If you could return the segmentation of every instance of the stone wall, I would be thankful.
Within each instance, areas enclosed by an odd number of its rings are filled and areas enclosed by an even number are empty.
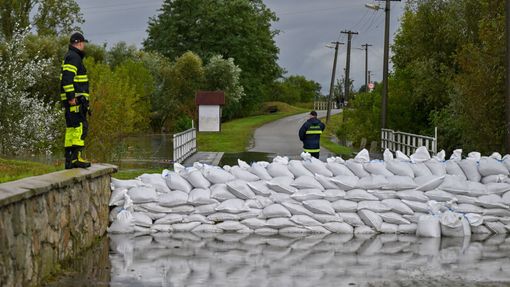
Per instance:
[[[6,183],[0,185],[0,286],[37,286],[42,279],[59,269],[59,263],[72,257],[90,246],[100,237],[105,234],[108,222],[111,173],[116,172],[116,167],[111,165],[97,164],[88,169],[72,169]]]

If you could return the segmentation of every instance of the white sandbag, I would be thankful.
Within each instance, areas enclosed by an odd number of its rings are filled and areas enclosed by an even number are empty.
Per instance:
[[[161,206],[168,207],[172,207],[182,205],[187,203],[188,197],[188,193],[178,190],[173,190],[173,191],[163,194],[160,195],[157,200]]]
[[[210,187],[211,183],[205,178],[201,171],[193,167],[189,168],[187,168],[180,172],[179,174],[187,180],[193,187],[198,188],[202,188],[206,189]]]
[[[288,169],[287,165],[286,165],[279,163],[271,163],[267,168],[268,173],[273,177],[277,177],[284,176],[294,178],[294,174]]]
[[[290,172],[294,174],[295,177],[306,176],[313,176],[313,173],[308,170],[308,169],[304,167],[303,162],[298,160],[291,160],[288,165],[288,168]]]
[[[365,177],[371,175],[363,168],[363,164],[352,159],[348,160],[347,160],[345,164],[348,169],[356,176],[360,178]]]
[[[476,226],[482,225],[484,221],[484,217],[480,214],[471,213],[468,213],[464,214],[464,216],[467,220],[469,223],[471,227]]]
[[[134,232],[134,219],[132,213],[126,210],[123,210],[117,214],[117,217],[107,229],[109,233],[130,233]]]
[[[261,209],[251,208],[248,211],[237,214],[239,216],[239,220],[242,220],[250,218],[254,218],[258,217],[261,213],[262,211]]]
[[[484,214],[484,216],[493,216],[506,217],[510,217],[510,210],[507,208],[488,208],[490,209],[485,209]]]
[[[343,222],[343,220],[339,215],[335,214],[336,215],[322,214],[313,214],[313,218],[321,223],[336,222]]]
[[[254,162],[253,164],[252,162],[251,168],[247,170],[259,177],[260,179],[265,180],[270,180],[272,179],[271,175],[267,172],[266,168],[262,165],[260,163]]]
[[[254,229],[254,230],[260,228],[267,227],[266,220],[261,219],[257,218],[249,218],[241,221],[241,223],[249,228]]]
[[[328,189],[324,191],[324,199],[325,199],[332,202],[338,200],[342,199],[345,197],[346,193],[344,190],[336,189]],[[510,192],[509,194],[509,201],[510,199]]]
[[[280,204],[272,204],[271,206],[265,207],[260,215],[261,218],[267,218],[286,217],[291,217],[292,215],[289,210],[282,205]]]
[[[413,223],[409,224],[404,224],[398,225],[398,230],[396,231],[400,234],[416,234],[417,229],[417,225],[416,223]]]
[[[504,175],[490,175],[482,178],[481,181],[483,184],[496,183],[503,182],[507,182],[508,184],[508,176]]]
[[[263,227],[265,228],[259,228],[254,230],[254,233],[258,235],[267,236],[275,235],[278,234],[278,230],[273,228]]]
[[[386,162],[386,168],[395,175],[406,176],[413,178],[414,178],[414,173],[411,167],[411,163],[397,160],[391,160],[393,161]]]
[[[355,176],[355,174],[346,166],[342,163],[328,162],[326,165],[327,168],[332,172],[334,176],[345,175],[351,176]]]
[[[457,194],[469,194],[468,186],[467,184],[467,180],[463,177],[455,175],[446,175],[442,183],[438,188],[438,189],[450,192]]]
[[[232,221],[239,221],[240,219],[239,215],[237,214],[222,212],[217,212],[211,214],[206,217],[208,219],[207,220],[215,222]]]
[[[362,149],[362,150],[358,152],[354,159],[357,162],[361,163],[365,163],[370,161],[370,158],[369,153],[367,149]]]
[[[170,192],[170,190],[166,183],[165,179],[163,178],[162,174],[143,174],[138,177],[144,184],[153,186],[156,190],[158,192],[163,193]]]
[[[329,179],[331,179],[331,177],[327,177],[319,174],[315,174],[315,179],[321,184],[324,189],[335,189],[339,187]]]
[[[373,229],[373,228],[363,225],[365,226],[358,226],[354,228],[354,234],[374,234],[378,232]]]
[[[363,164],[363,168],[369,173],[373,175],[381,175],[386,177],[391,176],[393,176],[393,173],[388,170],[385,165],[384,161],[372,161]]]
[[[460,161],[462,158],[462,154],[463,150],[461,149],[456,149],[456,151],[455,149],[450,157],[450,160],[453,161]]]
[[[272,228],[279,229],[287,227],[292,227],[296,226],[296,224],[286,217],[275,217],[267,220],[266,223],[267,227]]]
[[[437,190],[433,190],[425,192],[425,195],[431,200],[435,200],[440,202],[444,202],[452,200],[456,200],[455,196],[452,194],[448,192],[442,190],[436,189]]]
[[[321,226],[311,226],[307,227],[304,227],[309,230],[309,233],[316,234],[330,234],[331,232],[325,228]]]
[[[172,208],[172,213],[185,214],[190,214],[195,211],[195,207],[191,205],[187,205],[187,204],[185,205],[181,205],[173,207]]]
[[[506,155],[502,158],[502,162],[503,164],[507,169],[508,170],[510,171],[510,155],[506,154],[508,155]]]
[[[112,177],[111,180],[112,189],[122,189],[120,188],[129,189],[135,187],[140,186],[144,183],[139,180],[140,179],[127,180],[123,180],[117,179]]]
[[[303,162],[303,166],[307,169],[313,174],[318,174],[323,175],[328,177],[332,177],[333,173],[326,167],[326,163],[325,163],[318,159],[312,157],[308,160],[304,160]]]
[[[500,196],[496,194],[492,194],[488,195],[485,195],[478,197],[478,204],[481,206],[488,208],[497,208],[508,209],[509,207],[510,206],[506,205],[501,196]]]
[[[384,176],[380,175],[369,175],[369,176],[361,178],[358,182],[356,187],[358,188],[367,190],[368,189],[380,189],[387,185],[388,185],[388,181]]]
[[[378,214],[382,219],[384,222],[394,224],[410,224],[411,222],[403,217],[403,216],[394,212],[382,212]]]
[[[219,167],[211,166],[204,165],[204,166],[201,170],[205,178],[213,184],[227,183],[236,179],[232,174]]]
[[[435,160],[441,162],[445,161],[445,159],[446,153],[444,149],[442,150],[435,155],[433,156],[431,160]]]
[[[510,191],[509,191],[505,193],[504,193],[502,197],[503,202],[506,204],[510,205]]]
[[[483,215],[482,217],[484,222],[492,222],[496,221],[501,222],[505,224],[508,224],[510,220],[510,218],[508,218],[497,216],[487,215]]]
[[[424,192],[417,190],[404,190],[402,191],[398,191],[397,194],[398,197],[403,200],[409,200],[413,201],[426,202],[429,200],[427,196],[424,193]]]
[[[457,163],[462,170],[466,176],[469,181],[477,182],[481,182],[482,176],[478,170],[478,162],[472,159],[464,159]]]
[[[431,215],[425,215],[420,217],[417,226],[416,235],[420,237],[428,237],[437,238],[441,237],[441,230],[439,218],[435,216]]]
[[[191,232],[198,233],[221,233],[224,231],[216,225],[214,224],[201,224],[191,230]]]
[[[231,193],[228,189],[226,184],[216,184],[212,186],[211,185],[210,191],[211,189],[211,195],[210,197],[219,201],[224,201],[229,199],[233,199],[237,198],[236,196]]]
[[[290,220],[298,225],[303,226],[316,226],[321,225],[321,223],[313,218],[309,216],[305,215],[293,215],[290,219]]]
[[[478,198],[476,197],[469,196],[463,195],[456,195],[458,205],[459,204],[478,204],[479,202]]]
[[[173,190],[179,190],[188,193],[192,190],[192,187],[188,181],[181,176],[175,172],[164,170],[162,175],[168,187]]]
[[[226,184],[229,191],[238,198],[243,199],[251,199],[255,198],[255,194],[254,193],[250,188],[245,181],[239,180],[233,180],[235,181],[231,181]]]
[[[373,195],[379,199],[377,200],[392,199],[396,199],[398,198],[397,193],[395,190],[386,190],[382,189],[384,190],[367,190],[367,192]]]
[[[354,201],[346,200],[341,200],[343,199],[332,202],[332,206],[335,211],[338,212],[356,212],[358,209],[358,203]]]
[[[133,187],[128,190],[127,194],[135,204],[137,203],[154,202],[158,200],[158,195],[156,192],[155,188],[146,186],[141,186],[137,187]]]
[[[378,198],[371,194],[365,190],[361,189],[354,189],[346,192],[346,194],[344,198],[346,200],[356,201],[360,201],[369,200],[378,201]]]
[[[509,171],[502,162],[492,158],[490,158],[485,157],[480,159],[478,169],[480,173],[482,176],[497,175],[509,175]]]
[[[422,216],[427,215],[431,215],[427,212],[428,213],[419,212],[415,212],[415,213],[411,215],[407,214],[402,215],[405,219],[409,220],[412,223],[416,223],[416,225],[419,221],[419,218]]]
[[[267,197],[257,195],[255,199],[257,201],[260,203],[261,208],[264,208],[274,203],[274,202]]]
[[[359,202],[358,203],[358,211],[361,210],[367,209],[377,213],[382,212],[386,212],[391,210],[391,208],[390,208],[381,202],[379,201],[361,201]]]
[[[452,208],[453,210],[454,211],[458,213],[473,213],[480,214],[484,213],[484,209],[479,206],[472,204],[460,203],[462,204],[458,204]]]
[[[508,229],[506,229],[504,224],[500,222],[486,222],[482,225],[485,225],[492,233],[499,234],[504,234],[508,233]]]
[[[207,219],[204,215],[198,214],[192,214],[183,218],[183,219],[182,223],[195,222],[199,222],[203,224],[213,224],[214,222],[210,220]]]
[[[464,179],[464,180],[468,180],[466,176],[460,167],[458,163],[458,161],[453,160],[449,160],[445,162],[446,171],[448,175],[453,175],[458,176]]]
[[[348,191],[352,189],[355,189],[358,183],[359,179],[357,176],[341,175],[332,178],[330,178],[331,182],[335,183],[339,188],[343,190]]]
[[[260,178],[256,175],[248,171],[237,166],[235,166],[231,168],[230,173],[236,177],[237,179],[242,180],[247,182],[251,182],[260,180]]]
[[[127,193],[128,189],[126,188],[117,188],[113,190],[110,196],[109,205],[110,206],[122,206],[124,203],[124,198]]]
[[[421,146],[416,149],[416,151],[410,156],[410,160],[414,163],[421,163],[430,160],[431,158],[430,154],[428,150],[425,146]]]
[[[383,221],[381,217],[376,213],[372,211],[366,209],[358,211],[358,214],[362,220],[366,225],[374,228],[375,230],[380,231]]]
[[[443,161],[439,161],[435,159],[431,159],[431,160],[425,162],[425,164],[429,169],[433,175],[439,176],[443,176],[446,175],[446,167],[444,162]]]
[[[292,194],[298,190],[290,184],[294,183],[293,182],[293,178],[292,178],[285,176],[279,176],[281,177],[276,177],[274,178],[270,181],[266,182],[267,186],[271,189],[279,193]]]
[[[510,191],[510,185],[509,183],[505,183],[502,182],[498,183],[492,183],[486,184],[487,192],[490,194],[501,194]]]
[[[387,183],[382,187],[383,189],[396,190],[396,191],[400,190],[413,189],[417,187],[418,187],[413,178],[407,176],[403,176],[393,175],[395,176],[390,176],[386,177],[387,181]]]
[[[398,225],[396,224],[394,224],[383,222],[381,225],[380,229],[378,231],[385,234],[394,234],[398,233]]]
[[[247,211],[250,209],[245,206],[245,202],[243,200],[239,199],[235,198],[237,199],[230,199],[226,200],[221,203],[216,207],[216,211],[221,212],[231,213],[235,214]]]
[[[357,213],[343,213],[338,213],[338,214],[342,219],[342,220],[352,226],[356,226],[354,227],[360,226],[364,226],[364,224],[360,217]]]
[[[122,206],[117,206],[112,209],[111,210],[109,214],[109,221],[110,223],[114,221],[119,213],[123,210],[124,210]]]
[[[350,225],[344,222],[329,222],[322,225],[322,226],[328,230],[333,233],[344,234],[353,234],[354,232],[354,228]]]
[[[266,181],[262,180],[260,181],[252,182],[248,182],[247,184],[253,191],[256,195],[264,196],[268,196],[271,195],[271,191],[267,186]]]
[[[486,227],[486,226],[482,224],[483,225],[476,226],[472,226],[471,228],[472,234],[490,234],[493,232]]]
[[[429,168],[422,162],[418,162],[420,163],[411,163],[410,166],[414,173],[415,177],[424,176],[428,176],[433,175]]]
[[[315,213],[322,214],[327,214],[334,215],[335,211],[332,206],[330,202],[326,200],[306,200],[308,201],[303,201],[303,206],[309,210]]]
[[[269,197],[270,200],[275,203],[279,203],[288,202],[299,203],[299,201],[297,201],[291,198],[290,196],[291,195],[286,193],[272,192],[272,193]]]
[[[418,212],[422,212],[426,213],[429,211],[428,206],[427,204],[422,202],[416,201],[406,200],[402,200],[403,204],[404,203],[412,209],[413,211]]]
[[[470,196],[474,196],[487,195],[488,193],[487,186],[479,182],[477,182],[467,181],[467,193],[466,195]]]
[[[411,215],[415,212],[412,209],[400,200],[398,199],[384,199],[386,200],[382,200],[382,203],[391,209],[391,211],[401,214],[406,214]]]
[[[278,163],[286,165],[288,165],[289,161],[289,158],[286,156],[276,156],[273,160],[272,162],[274,163]],[[308,153],[302,153],[301,156],[302,157],[306,155],[304,154],[308,154],[307,155],[308,158],[312,156]]]
[[[173,231],[176,232],[189,232],[201,224],[200,222],[191,222],[187,223],[176,223],[171,225]]]
[[[159,219],[155,220],[154,224],[163,225],[170,225],[175,223],[179,223],[183,221],[184,217],[182,215],[178,214],[168,214],[163,217]]]
[[[132,213],[133,219],[133,223],[136,225],[144,227],[150,227],[152,224],[153,223],[151,218],[145,214],[141,212],[134,212]]]
[[[293,203],[289,202],[282,202],[281,205],[288,209],[291,213],[293,215],[304,215],[313,216],[313,213],[304,207],[300,204]]]
[[[218,201],[214,199],[211,198],[211,191],[208,189],[199,188],[195,188],[189,193],[188,198],[188,203],[189,203],[195,206],[200,205],[204,205],[209,204],[218,203]]]
[[[295,179],[290,185],[299,189],[313,189],[324,190],[324,188],[313,176],[303,175]]]
[[[150,233],[159,233],[157,232],[165,233],[169,233],[173,231],[173,229],[171,225],[163,224],[153,224],[150,228]]]
[[[341,156],[333,156],[326,159],[327,164],[328,163],[338,163],[342,164],[346,162],[345,161]]]
[[[244,229],[248,229],[248,227],[237,221],[226,221],[216,224],[217,225],[215,226],[224,231],[238,231]]]
[[[460,237],[469,236],[471,233],[470,227],[468,222],[463,215],[449,211],[446,211],[440,215],[441,232],[443,236],[448,237]]]
[[[301,189],[292,194],[291,197],[292,198],[299,201],[313,200],[318,199],[323,199],[325,194],[321,191],[317,189]]]

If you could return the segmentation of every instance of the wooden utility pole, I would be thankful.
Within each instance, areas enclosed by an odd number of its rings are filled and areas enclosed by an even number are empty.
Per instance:
[[[506,0],[506,30],[505,35],[506,33],[506,93],[505,97],[506,107],[506,114],[505,125],[506,129],[505,138],[506,153],[509,154],[510,152],[510,0]]]
[[[328,123],[330,118],[331,110],[331,102],[334,91],[334,82],[336,74],[337,58],[339,45],[344,44],[337,41],[336,42],[332,42],[332,44],[335,44],[334,49],[335,47],[335,52],[333,66],[332,75],[331,77],[330,90],[327,103],[327,112],[326,123]]]
[[[365,53],[365,92],[367,92],[369,91],[368,86],[369,79],[367,78],[369,77],[368,72],[369,74],[368,67],[368,47],[373,46],[367,43],[361,46],[364,47]]]
[[[348,35],[347,54],[346,60],[345,77],[345,83],[344,100],[347,101],[349,100],[350,84],[350,80],[349,76],[350,72],[350,61],[351,47],[352,35],[357,35],[358,33],[359,32],[355,32],[348,30],[350,31],[344,31],[340,32]]]

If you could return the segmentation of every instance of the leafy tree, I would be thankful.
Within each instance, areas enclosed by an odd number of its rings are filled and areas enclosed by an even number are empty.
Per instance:
[[[213,0],[166,0],[163,4],[160,15],[149,20],[148,37],[144,42],[144,46],[147,50],[160,52],[171,59],[175,59],[187,51],[192,51],[196,53],[207,62],[213,55],[221,55],[226,59],[233,58],[242,71],[241,78],[241,84],[245,90],[246,96],[241,98],[240,103],[243,108],[237,110],[248,112],[256,107],[264,98],[264,94],[275,80],[280,76],[282,71],[277,62],[279,51],[273,39],[278,32],[271,28],[271,23],[277,20],[276,15],[266,7],[262,0],[237,0],[233,1]]]
[[[272,95],[269,99],[273,101],[280,101],[292,104],[293,103],[299,103],[312,102],[320,97],[321,85],[313,80],[307,80],[304,76],[296,75],[292,75],[287,78],[283,78],[276,82],[273,86]]]
[[[124,42],[120,42],[116,44],[107,52],[107,61],[109,65],[113,68],[117,67],[119,65],[130,58],[132,60],[137,58],[137,55],[139,52],[135,45],[128,45]]]

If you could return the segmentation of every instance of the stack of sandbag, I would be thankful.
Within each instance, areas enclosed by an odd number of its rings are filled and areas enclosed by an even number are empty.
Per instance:
[[[361,151],[355,158],[345,161],[339,157],[328,158],[325,163],[304,153],[301,160],[290,160],[285,157],[275,157],[272,162],[256,162],[249,164],[239,160],[238,165],[218,167],[197,163],[187,168],[176,163],[173,171],[164,170],[162,174],[145,174],[134,180],[112,180],[110,232],[177,232],[181,231],[254,233],[264,235],[306,233],[410,233],[428,237],[451,236],[464,236],[474,233],[507,233],[510,227],[510,182],[509,178],[510,158],[496,154],[482,158],[479,153],[470,153],[466,159],[462,159],[462,152],[458,149],[447,162],[444,158],[444,150],[432,158],[425,148],[419,148],[410,158],[398,151],[395,158],[391,152],[385,151],[383,161],[370,159],[367,150]]]

